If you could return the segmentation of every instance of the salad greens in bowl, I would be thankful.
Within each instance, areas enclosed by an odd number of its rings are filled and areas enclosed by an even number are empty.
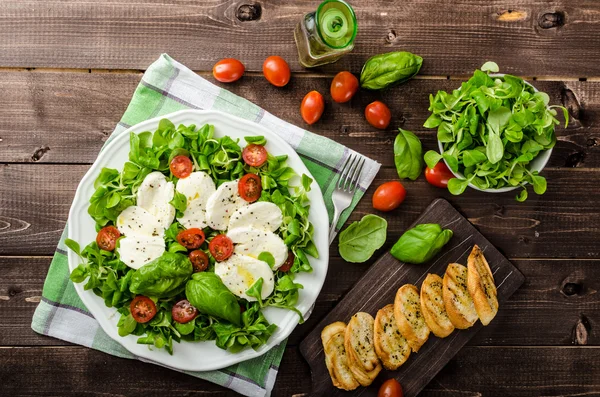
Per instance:
[[[177,369],[199,371],[219,369],[261,355],[285,339],[309,311],[320,291],[326,275],[328,258],[327,215],[320,189],[294,150],[278,136],[255,123],[215,111],[185,110],[141,123],[111,139],[79,186],[69,217],[67,245],[71,278],[82,300],[106,333],[136,355]]]
[[[423,156],[428,167],[432,168],[442,159],[455,176],[448,183],[448,190],[455,195],[463,194],[467,186],[485,192],[500,193],[522,188],[516,198],[519,202],[526,200],[528,195],[526,185],[531,184],[536,195],[546,192],[546,179],[539,174],[546,164],[556,143],[555,126],[559,124],[556,109],[562,109],[565,120],[565,129],[568,124],[568,112],[563,106],[549,106],[549,97],[545,92],[540,92],[521,78],[506,74],[498,74],[498,65],[488,61],[480,70],[476,70],[471,78],[451,93],[439,90],[435,96],[430,94],[430,116],[423,125],[427,128],[437,128],[439,152],[429,151]]]

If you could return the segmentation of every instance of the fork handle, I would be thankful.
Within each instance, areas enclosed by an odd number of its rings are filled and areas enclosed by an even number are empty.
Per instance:
[[[331,245],[336,236],[336,227],[340,217],[340,212],[337,207],[334,206],[334,213],[331,226],[330,228],[329,237],[329,245]]]

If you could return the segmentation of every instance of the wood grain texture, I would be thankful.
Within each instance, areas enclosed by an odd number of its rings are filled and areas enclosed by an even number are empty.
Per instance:
[[[210,70],[217,59],[233,56],[244,61],[248,70],[259,71],[265,57],[274,54],[281,55],[288,60],[293,70],[300,71],[292,30],[305,12],[315,11],[318,1],[277,1],[227,2],[216,0],[167,0],[163,1],[145,0],[133,3],[104,0],[93,2],[11,0],[2,2],[3,22],[0,26],[0,66],[23,67],[47,67],[144,69],[164,51],[195,70]],[[394,50],[408,50],[424,56],[423,74],[446,75],[467,74],[488,60],[498,60],[507,72],[529,75],[565,75],[589,77],[598,75],[600,32],[597,28],[597,4],[592,0],[517,1],[496,0],[484,3],[474,0],[451,2],[395,1],[376,0],[367,2],[353,2],[359,23],[359,30],[353,53],[335,64],[322,68],[327,71],[350,70],[357,73],[366,59],[374,54]],[[260,18],[253,20],[258,14],[240,19],[240,5],[257,4],[260,9]],[[552,55],[560,53],[560,62]],[[582,54],[586,55],[586,62],[582,62]]]
[[[384,248],[389,248],[412,222],[425,208],[429,201],[436,197],[443,197],[451,201],[497,247],[509,258],[529,257],[536,258],[596,258],[600,256],[600,227],[600,212],[596,203],[600,200],[600,173],[592,169],[548,169],[543,172],[548,179],[548,191],[541,197],[532,193],[525,203],[516,203],[513,192],[492,195],[468,190],[463,196],[451,196],[447,191],[433,187],[422,178],[414,182],[405,182],[408,194],[400,210],[381,215],[388,219],[388,239]],[[64,227],[76,188],[89,165],[70,165],[0,164],[0,255],[52,255]],[[395,169],[383,168],[350,218],[349,222],[357,220],[368,213],[372,213],[371,196],[376,186],[386,181],[398,178]],[[332,254],[337,256],[337,241],[332,247]]]
[[[600,325],[600,296],[596,292],[600,290],[600,260],[518,260],[512,262],[526,276],[526,282],[504,305],[492,323],[483,329],[470,341],[468,345],[503,346],[555,346],[582,344],[583,338],[577,338],[577,328],[585,338],[585,344],[589,346],[600,345],[600,333],[595,331]],[[0,346],[26,346],[71,345],[66,342],[36,334],[30,329],[32,315],[41,297],[42,287],[51,259],[47,257],[0,257],[0,318],[11,319],[0,323]],[[297,346],[334,307],[337,303],[369,268],[369,264],[350,264],[335,256],[330,262],[328,276],[312,314],[306,322],[296,328],[288,340],[288,346]]]
[[[342,391],[334,387],[326,367],[321,335],[321,330],[327,325],[336,321],[348,322],[351,316],[357,312],[367,312],[374,316],[379,309],[394,301],[398,288],[406,284],[414,284],[419,288],[428,273],[443,275],[449,263],[465,263],[474,245],[478,245],[484,253],[494,277],[501,311],[505,302],[524,282],[525,278],[500,252],[445,200],[437,199],[428,206],[423,213],[410,227],[424,223],[437,223],[452,230],[454,236],[435,259],[421,266],[416,266],[398,262],[388,251],[374,264],[336,306],[300,344],[300,351],[311,367],[312,383],[312,392],[316,395],[342,396],[346,395],[361,396],[376,396],[383,380],[393,377],[401,384],[405,397],[415,397],[483,326],[479,321],[472,327],[466,330],[457,330],[446,338],[441,339],[432,335],[416,354],[412,354],[408,361],[396,371],[384,371],[370,387],[361,387],[350,393]]]
[[[87,164],[94,161],[101,147],[122,115],[140,78],[141,74],[29,72],[0,72],[0,88],[4,94],[0,98],[0,107],[6,110],[0,114],[0,162],[75,163]],[[208,79],[257,104],[280,118],[335,140],[379,161],[385,166],[393,166],[392,146],[398,127],[414,131],[421,139],[426,150],[437,148],[436,131],[421,127],[428,116],[429,94],[441,90],[449,91],[459,86],[460,80],[415,80],[381,93],[363,91],[348,104],[338,104],[331,101],[328,94],[331,77],[310,78],[302,77],[293,78],[288,88],[276,89],[260,76],[246,76],[235,84],[223,84],[215,82],[211,75],[203,75]],[[535,86],[550,95],[552,104],[565,105],[570,109],[571,123],[567,130],[557,126],[558,142],[548,166],[571,168],[575,167],[600,168],[600,124],[594,122],[600,115],[600,82],[558,81],[536,81]],[[327,108],[320,122],[308,127],[302,120],[298,109],[304,95],[311,90],[318,90],[326,96]],[[393,119],[388,131],[379,131],[369,126],[364,118],[364,106],[377,99],[383,100],[392,109]]]
[[[0,396],[44,396],[48,395],[121,397],[125,395],[134,397],[190,396],[232,397],[241,395],[199,379],[154,365],[132,360],[116,358],[94,350],[78,346],[65,347],[0,348]],[[595,396],[600,394],[600,348],[548,347],[464,347],[432,381],[419,397],[496,396],[508,395],[512,397],[549,396]],[[309,369],[296,348],[287,348],[283,357],[273,397],[310,396]],[[137,381],[141,376],[146,381]]]

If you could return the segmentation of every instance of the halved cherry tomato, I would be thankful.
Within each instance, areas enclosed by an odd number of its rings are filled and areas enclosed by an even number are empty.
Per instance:
[[[245,201],[250,202],[254,202],[260,198],[262,190],[261,181],[260,177],[255,174],[250,173],[245,175],[239,180],[238,185],[238,190],[240,195]]]
[[[114,226],[104,226],[98,233],[96,239],[97,244],[100,249],[108,251],[112,251],[115,249],[117,240],[121,235],[118,229]]]
[[[172,319],[177,322],[182,324],[187,323],[193,320],[198,314],[198,309],[191,305],[191,303],[186,299],[184,299],[179,301],[173,306],[172,311]]]
[[[267,161],[268,155],[267,151],[264,146],[260,145],[253,144],[249,144],[244,148],[242,152],[242,156],[246,164],[247,164],[253,167],[259,167],[263,165]]]
[[[378,397],[403,397],[403,393],[402,388],[398,381],[392,378],[384,382],[378,392]]]
[[[205,240],[205,235],[202,229],[196,228],[191,228],[182,231],[177,234],[176,239],[181,245],[188,249],[196,249],[200,247]]]
[[[333,100],[338,103],[344,103],[350,101],[353,96],[355,95],[358,90],[359,86],[359,82],[357,78],[351,73],[347,71],[342,71],[337,74],[334,78],[331,84],[330,91]]]
[[[300,110],[302,117],[307,124],[311,125],[318,121],[321,117],[323,113],[325,106],[323,96],[319,92],[315,91],[310,91],[304,98],[301,104]]]
[[[204,252],[200,250],[194,250],[189,253],[189,258],[192,264],[194,272],[200,272],[204,271],[208,268],[209,264],[209,259],[208,255]]]
[[[375,209],[386,212],[396,209],[404,200],[406,196],[406,190],[400,182],[396,181],[392,181],[381,184],[376,190],[373,196],[372,202]]]
[[[236,81],[241,78],[244,73],[245,69],[244,65],[238,60],[233,58],[227,58],[219,61],[213,66],[213,75],[215,79],[221,82],[228,83]]]
[[[151,299],[143,295],[139,295],[134,298],[130,304],[130,310],[133,317],[136,322],[141,323],[145,323],[151,320],[156,315],[157,311],[156,305]]]
[[[289,81],[291,76],[291,72],[288,63],[282,58],[278,56],[270,56],[266,58],[263,64],[263,73],[266,79],[273,85],[278,87],[282,87],[286,85]]]
[[[287,272],[290,270],[294,263],[295,257],[294,253],[290,250],[288,252],[288,256],[285,262],[280,266],[278,270],[283,272]]]
[[[231,239],[224,234],[219,234],[212,239],[209,244],[209,251],[216,261],[223,261],[229,258],[233,253],[233,243]]]
[[[383,102],[379,101],[374,101],[368,105],[365,109],[365,116],[368,122],[374,127],[380,129],[386,129],[390,123],[391,119],[391,114],[390,110]]]
[[[178,155],[173,158],[170,163],[170,169],[173,175],[178,178],[182,179],[183,178],[187,178],[192,172],[193,168],[193,164],[191,160],[186,156],[182,155]]]
[[[443,161],[439,161],[433,169],[426,167],[425,176],[428,182],[432,185],[442,188],[447,188],[449,179],[451,179],[455,177],[451,171],[446,165]]]

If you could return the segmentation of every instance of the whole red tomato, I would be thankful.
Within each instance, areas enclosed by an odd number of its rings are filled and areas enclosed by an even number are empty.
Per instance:
[[[310,91],[304,98],[301,104],[300,110],[302,117],[307,124],[311,125],[318,121],[321,117],[323,113],[324,109],[324,101],[323,97],[319,92],[315,91]]]
[[[374,127],[380,129],[386,129],[390,123],[391,119],[391,114],[390,110],[383,102],[379,101],[374,101],[367,106],[365,110],[365,116],[368,122]]]
[[[392,378],[384,382],[378,392],[378,397],[403,397],[403,393],[402,388],[398,381]]]
[[[433,168],[426,167],[425,176],[428,182],[432,185],[442,188],[447,188],[449,179],[450,179],[455,177],[451,171],[442,160],[436,164],[437,165]]]
[[[342,71],[337,74],[334,78],[331,84],[330,91],[333,100],[338,103],[344,103],[350,101],[353,96],[355,95],[358,90],[359,86],[359,82],[357,78],[351,73],[347,71]]]
[[[399,207],[399,206],[404,200],[406,196],[406,191],[402,184],[398,181],[391,181],[381,184],[376,190],[372,198],[373,208],[386,212],[391,211]]]
[[[238,60],[233,58],[227,58],[219,61],[214,65],[213,70],[213,75],[215,79],[221,82],[228,83],[233,82],[241,78],[244,73],[245,69],[244,65]]]
[[[278,87],[282,87],[286,85],[289,81],[291,76],[291,72],[288,63],[282,58],[278,56],[270,56],[263,62],[263,73],[266,79],[273,85]]]

